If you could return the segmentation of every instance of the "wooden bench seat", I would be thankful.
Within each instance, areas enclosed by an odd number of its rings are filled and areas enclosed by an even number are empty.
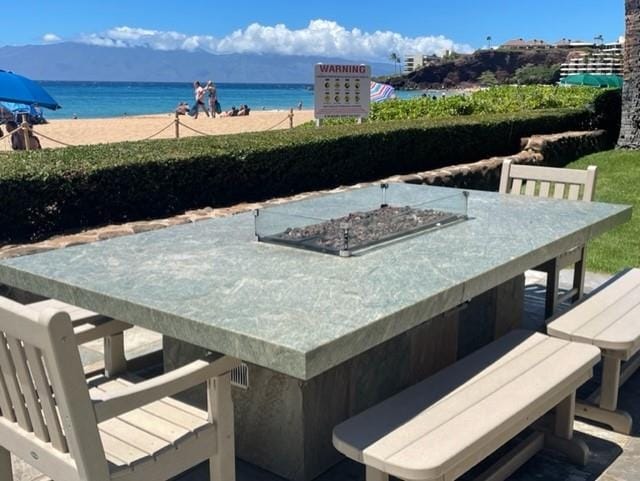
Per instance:
[[[547,328],[549,335],[563,339],[594,345],[602,350],[603,366],[601,387],[586,402],[578,401],[576,415],[611,426],[616,431],[627,434],[631,433],[632,421],[628,413],[617,409],[618,392],[620,387],[640,365],[640,278],[640,269],[632,269],[572,309],[549,324]]]
[[[599,351],[595,347],[551,338],[542,334],[525,331],[514,331],[423,381],[342,423],[334,429],[333,440],[335,448],[350,458],[367,465],[367,481],[383,481],[391,475],[407,480],[453,480],[477,464],[555,407],[555,426],[545,434],[535,430],[490,469],[490,475],[485,479],[504,479],[545,445],[561,450],[576,462],[585,463],[588,453],[586,445],[573,439],[573,414],[576,389],[592,376],[592,369],[599,359]]]

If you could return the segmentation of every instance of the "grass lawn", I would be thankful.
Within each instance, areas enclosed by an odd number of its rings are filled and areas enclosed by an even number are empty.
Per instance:
[[[640,151],[622,151],[612,150],[587,156],[571,163],[566,167],[583,169],[590,165],[596,165],[598,169],[596,188],[596,201],[633,205],[632,220],[596,238],[589,243],[587,269],[591,271],[613,273],[625,267],[640,267]]]

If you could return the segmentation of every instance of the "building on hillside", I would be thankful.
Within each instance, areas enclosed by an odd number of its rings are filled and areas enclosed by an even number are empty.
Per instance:
[[[403,64],[403,73],[407,74],[426,66],[431,65],[439,61],[439,57],[435,55],[419,54],[405,54]]]
[[[499,48],[504,49],[520,49],[524,50],[531,49],[547,49],[554,48],[554,45],[546,43],[545,41],[536,39],[530,40],[525,40],[522,38],[516,38],[508,41],[502,44]]]
[[[598,46],[593,42],[587,42],[580,40],[563,38],[557,42],[556,41],[555,47],[558,48],[582,49],[588,48],[592,48]]]
[[[623,75],[623,46],[621,42],[611,42],[600,45],[590,44],[588,49],[584,50],[579,50],[569,53],[566,62],[561,65],[561,78],[571,75],[578,74],[607,75]]]

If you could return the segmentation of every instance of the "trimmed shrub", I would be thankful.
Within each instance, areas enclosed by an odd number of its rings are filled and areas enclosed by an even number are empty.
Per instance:
[[[326,126],[321,129],[299,129],[224,136],[119,143],[15,153],[0,159],[0,242],[37,240],[65,230],[91,227],[111,223],[161,217],[205,206],[221,206],[378,179],[390,175],[416,172],[518,151],[520,138],[532,135],[587,128],[594,117],[588,110],[556,110],[551,111],[458,118],[384,122],[355,125]]]
[[[613,146],[618,139],[620,131],[621,123],[622,97],[621,99],[621,89],[607,89],[601,91],[594,99],[592,107],[594,112],[594,123],[596,127],[607,131],[609,140]]]
[[[369,120],[373,122],[404,119],[433,118],[452,116],[510,113],[538,110],[562,108],[585,108],[593,103],[595,99],[601,95],[603,91],[595,87],[567,87],[543,85],[499,86],[481,90],[465,95],[454,95],[433,100],[428,97],[419,97],[411,99],[396,99],[372,104]]]

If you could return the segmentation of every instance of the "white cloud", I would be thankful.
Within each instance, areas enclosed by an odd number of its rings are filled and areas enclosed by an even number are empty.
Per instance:
[[[48,43],[58,42],[62,40],[61,39],[60,37],[53,33],[47,33],[43,35],[42,40],[43,42]]]
[[[401,55],[410,53],[441,54],[448,50],[460,52],[472,52],[472,47],[465,44],[458,44],[442,35],[432,36],[406,37],[399,33],[388,31],[365,32],[356,28],[349,30],[333,21],[318,19],[310,21],[306,28],[295,30],[290,29],[284,24],[269,26],[253,23],[222,38],[218,38],[208,35],[189,35],[173,31],[163,31],[124,26],[116,27],[99,34],[90,34],[81,36],[80,41],[96,45],[118,47],[128,47],[143,46],[161,50],[186,50],[191,51],[199,49],[218,54],[241,53],[266,53],[329,56],[356,59],[387,60],[391,52],[396,52]]]

